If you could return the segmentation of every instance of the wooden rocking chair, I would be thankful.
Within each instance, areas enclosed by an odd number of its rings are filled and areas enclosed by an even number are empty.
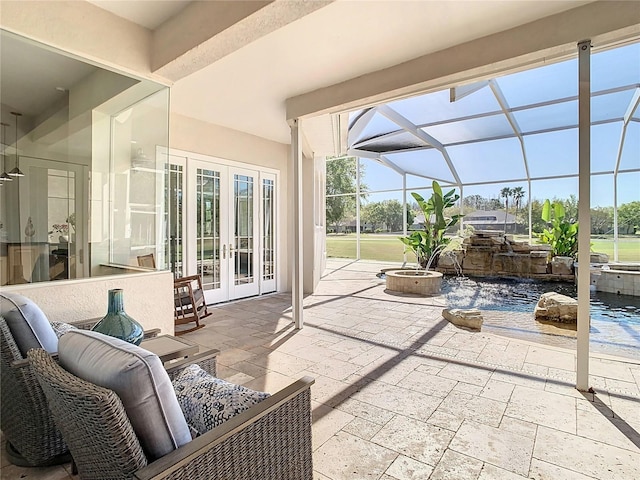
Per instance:
[[[200,277],[199,275],[194,275],[174,279],[174,316],[175,326],[195,322],[195,327],[185,330],[175,331],[175,335],[179,335],[196,330],[205,326],[200,324],[200,320],[212,314],[208,311]],[[153,254],[137,256],[139,266],[150,268],[156,268],[155,260]]]
[[[200,320],[207,317],[213,313],[208,311],[200,277],[199,274],[180,278],[174,280],[175,323],[177,325],[195,322],[195,327],[185,330],[176,331],[174,335],[179,335],[196,330],[205,326],[200,324]]]

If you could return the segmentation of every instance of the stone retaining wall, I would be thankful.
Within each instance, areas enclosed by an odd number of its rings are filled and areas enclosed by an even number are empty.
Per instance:
[[[463,274],[471,276],[492,276],[515,277],[563,281],[573,281],[573,274],[551,272],[548,266],[548,259],[550,251],[550,245],[530,245],[524,241],[515,241],[512,235],[506,235],[501,231],[477,231],[470,237],[464,239],[462,249],[440,256],[437,271],[448,274],[457,274],[461,268]]]

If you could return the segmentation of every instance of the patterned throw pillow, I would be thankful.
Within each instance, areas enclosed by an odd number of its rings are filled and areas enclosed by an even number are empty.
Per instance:
[[[58,338],[58,339],[63,335],[68,332],[72,330],[78,330],[78,328],[70,324],[62,322],[50,322],[51,326],[55,333]]]
[[[270,396],[269,393],[255,391],[242,386],[233,384],[212,376],[203,370],[195,363],[186,368],[174,379],[173,384],[177,398],[190,429],[198,435],[202,434],[220,425],[225,421],[242,412]]]

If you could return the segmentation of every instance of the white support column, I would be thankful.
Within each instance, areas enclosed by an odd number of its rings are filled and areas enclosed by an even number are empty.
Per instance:
[[[464,215],[464,206],[463,208],[464,200],[464,196],[463,185],[461,184],[459,185],[460,191],[460,202],[459,213],[460,215]],[[463,225],[463,218],[461,218],[459,222],[459,233],[462,238],[464,232]]]
[[[529,243],[531,246],[533,237],[532,230],[532,197],[531,186],[532,184],[530,179],[528,179],[528,217],[529,221],[528,222],[529,226],[528,231],[529,239]]]
[[[293,236],[291,261],[292,265],[292,315],[296,330],[303,328],[303,233],[302,172],[302,136],[300,119],[296,119],[291,122],[292,167],[291,170],[293,181],[293,207],[292,218],[294,227]]]
[[[614,262],[618,262],[619,258],[618,245],[619,240],[619,236],[618,229],[619,231],[618,220],[618,195],[617,188],[618,180],[617,169],[613,176],[613,204],[614,220],[613,224],[614,230],[614,254],[613,258]]]
[[[356,165],[356,260],[360,260],[360,240],[361,236],[360,234],[361,230],[360,215],[361,210],[360,205],[361,201],[360,192],[360,157],[355,157]]]
[[[408,222],[407,213],[407,192],[406,188],[407,184],[407,174],[403,173],[403,204],[403,236],[406,237],[407,235],[407,220]],[[407,258],[406,252],[407,251],[403,250],[403,264],[406,264]]]
[[[579,170],[578,211],[579,226],[578,239],[578,308],[577,331],[577,365],[576,388],[581,391],[587,391],[589,387],[589,339],[590,317],[590,176],[590,132],[591,124],[590,103],[591,99],[590,68],[591,40],[578,43],[578,69],[579,91],[578,99],[579,115]]]

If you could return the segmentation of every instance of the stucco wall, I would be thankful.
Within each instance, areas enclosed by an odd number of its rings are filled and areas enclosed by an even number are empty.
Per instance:
[[[171,148],[269,168],[279,170],[279,186],[280,192],[279,215],[280,269],[280,291],[290,291],[290,270],[288,257],[290,233],[288,225],[291,205],[289,191],[289,180],[288,175],[290,146],[242,132],[205,122],[175,113],[171,113],[170,120],[170,144]]]
[[[174,334],[173,277],[170,272],[147,272],[138,274],[120,275],[54,282],[46,282],[3,287],[1,291],[18,293],[33,300],[41,308],[51,321],[69,322],[105,316],[107,309],[108,289],[123,288],[125,311],[146,329],[160,328],[163,334]]]

